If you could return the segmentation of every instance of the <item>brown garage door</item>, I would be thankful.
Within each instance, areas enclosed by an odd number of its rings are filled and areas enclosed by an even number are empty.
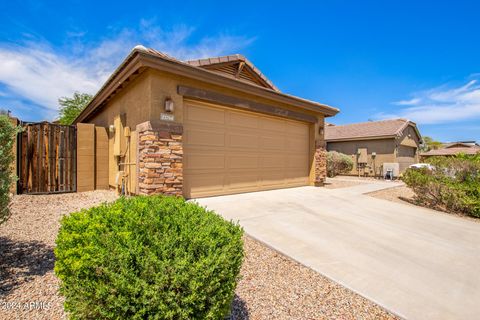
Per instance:
[[[416,159],[416,148],[405,146],[400,145],[398,148],[397,160],[399,164],[399,168],[400,172],[402,172],[408,168],[411,165],[417,162]]]
[[[186,102],[184,110],[184,194],[187,198],[246,192],[307,185],[309,180],[309,125],[304,123],[216,106],[190,102]]]

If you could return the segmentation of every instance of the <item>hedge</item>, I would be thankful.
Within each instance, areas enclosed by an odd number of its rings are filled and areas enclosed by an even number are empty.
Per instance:
[[[16,179],[16,178],[12,169],[13,162],[15,158],[13,148],[16,136],[20,128],[15,127],[7,115],[0,114],[0,224],[7,220],[9,216],[10,190],[11,185]]]
[[[453,157],[434,157],[427,160],[434,167],[433,171],[426,168],[418,169],[407,169],[403,175],[402,180],[414,191],[416,200],[421,204],[434,208],[450,212],[456,212],[480,218],[480,155],[475,156],[461,155]]]
[[[61,221],[61,227],[57,238],[55,272],[61,282],[60,291],[65,297],[65,309],[72,319],[221,319],[229,313],[243,258],[242,230],[238,225],[224,220],[213,212],[179,198],[159,196],[141,196],[132,198],[122,198],[115,202],[65,216]]]
[[[327,177],[334,177],[339,174],[346,174],[350,172],[353,168],[354,163],[351,157],[345,154],[339,152],[333,151],[329,151],[327,154]]]

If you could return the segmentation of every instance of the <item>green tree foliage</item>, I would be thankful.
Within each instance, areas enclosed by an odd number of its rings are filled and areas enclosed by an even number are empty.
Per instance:
[[[424,205],[446,211],[466,214],[475,217],[480,218],[480,155],[460,155],[453,157],[433,157],[426,160],[433,165],[435,169],[431,170],[425,168],[421,169],[408,169],[403,175],[402,179],[415,193],[415,197],[418,202]]]
[[[94,96],[84,93],[75,92],[72,97],[63,97],[58,100],[60,107],[60,117],[59,121],[61,124],[68,125],[72,124],[76,118],[90,102]]]
[[[10,190],[11,185],[16,179],[12,169],[14,158],[15,160],[13,147],[16,135],[20,128],[15,127],[8,116],[2,114],[0,117],[0,224],[7,220],[9,216]]]
[[[329,151],[327,154],[327,177],[334,177],[339,174],[345,174],[350,172],[353,168],[354,163],[352,158],[345,154],[334,151]]]
[[[159,196],[140,196],[132,198],[122,198],[115,202],[75,213],[63,218],[57,240],[55,271],[61,282],[61,292],[65,297],[65,308],[73,319],[222,319],[229,313],[243,257],[242,229],[236,224],[226,221],[213,212],[179,198]]]
[[[427,152],[427,151],[440,149],[443,145],[443,143],[435,140],[432,138],[428,136],[424,136],[422,140],[423,140],[423,144],[421,148],[422,151]]]

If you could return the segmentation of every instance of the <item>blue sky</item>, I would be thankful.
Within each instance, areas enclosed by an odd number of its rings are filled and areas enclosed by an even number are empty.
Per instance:
[[[135,44],[142,44],[184,59],[238,53],[244,54],[283,91],[340,108],[342,113],[328,121],[338,124],[405,116],[418,123],[422,133],[444,141],[480,139],[480,29],[478,18],[480,3],[475,1],[297,1],[293,2],[241,1],[182,1],[114,2],[86,1],[4,1],[0,6],[0,107],[9,109],[22,120],[54,119],[58,111],[57,99],[77,91],[94,93]]]

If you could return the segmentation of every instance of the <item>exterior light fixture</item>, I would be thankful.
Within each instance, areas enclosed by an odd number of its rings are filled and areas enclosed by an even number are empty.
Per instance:
[[[112,134],[116,133],[115,132],[115,126],[114,125],[110,125],[109,128],[109,132]]]
[[[165,101],[165,111],[170,113],[174,111],[174,104],[173,100],[169,99],[171,98],[166,98]]]
[[[376,152],[372,152],[371,156],[372,154],[372,158],[375,158],[376,156]]]

